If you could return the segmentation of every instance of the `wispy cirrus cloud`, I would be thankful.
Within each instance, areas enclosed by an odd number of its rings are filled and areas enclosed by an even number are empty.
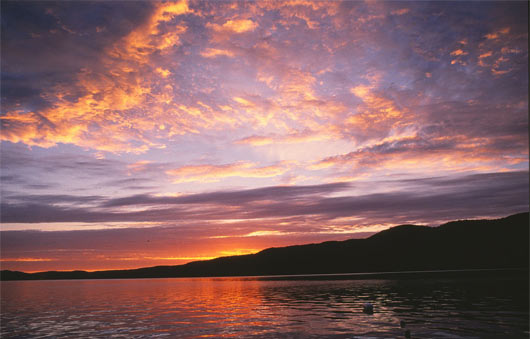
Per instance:
[[[154,197],[150,195],[139,195],[123,198],[119,198],[108,200],[104,206],[108,207],[134,205],[142,205],[147,204],[151,205],[162,204],[208,204],[212,203],[216,204],[239,205],[250,202],[264,200],[287,200],[304,198],[311,199],[319,195],[325,195],[346,190],[350,187],[350,184],[344,183],[326,184],[302,186],[280,186],[266,187],[248,190],[228,191],[223,191],[180,196],[174,197]]]
[[[247,162],[240,162],[236,163],[217,165],[194,165],[184,166],[166,171],[167,175],[173,178],[174,183],[194,181],[211,182],[218,181],[226,177],[260,178],[273,177],[284,174],[288,169],[288,165],[286,164],[263,166]]]
[[[121,198],[104,200],[100,197],[79,197],[46,195],[22,198],[17,196],[9,197],[2,205],[2,223],[68,222],[112,222],[127,221],[174,222],[178,220],[218,220],[233,219],[250,220],[264,218],[283,218],[299,216],[314,216],[322,222],[341,217],[356,217],[381,222],[386,219],[399,223],[403,223],[418,220],[429,222],[465,217],[491,215],[491,210],[498,210],[502,205],[502,210],[511,213],[524,210],[527,204],[528,182],[528,172],[508,172],[467,175],[456,177],[428,178],[390,182],[383,182],[384,185],[402,187],[396,191],[356,195],[341,194],[335,197],[327,197],[327,195],[347,190],[352,187],[341,183],[312,186],[272,187],[250,190],[217,192],[169,197],[158,197],[143,194]],[[97,203],[89,207],[67,206],[58,203],[72,201]],[[124,206],[145,208],[126,211],[115,208]],[[434,186],[444,186],[443,190],[429,190]],[[473,204],[473,209],[468,209],[469,204]],[[407,211],[406,215],[399,211]]]

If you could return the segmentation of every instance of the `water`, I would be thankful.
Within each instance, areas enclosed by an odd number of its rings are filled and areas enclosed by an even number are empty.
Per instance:
[[[99,337],[104,338],[187,337],[288,337],[292,338],[325,337],[347,338],[362,337],[403,337],[406,329],[410,330],[412,338],[497,338],[529,338],[528,280],[523,278],[493,278],[386,280],[332,280],[323,276],[322,280],[264,280],[256,278],[210,278],[111,280],[17,281],[1,282],[1,338],[69,338]],[[362,312],[362,304],[368,301],[373,303],[375,312],[372,316]],[[400,321],[406,321],[406,328],[400,328]]]

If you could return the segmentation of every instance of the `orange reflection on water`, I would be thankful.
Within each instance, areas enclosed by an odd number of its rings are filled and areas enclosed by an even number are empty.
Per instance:
[[[334,280],[330,276],[278,278],[206,278],[164,279],[29,281],[9,281],[0,283],[2,298],[2,334],[14,337],[33,337],[54,335],[61,337],[110,337],[115,335],[126,337],[150,337],[158,333],[172,337],[282,337],[404,337],[400,321],[405,321],[415,337],[427,338],[483,335],[486,328],[492,337],[523,337],[528,328],[528,280],[523,271],[521,277],[463,279],[363,280]],[[375,312],[369,315],[362,312],[364,302],[372,302]],[[508,310],[501,321],[490,321],[500,308]]]

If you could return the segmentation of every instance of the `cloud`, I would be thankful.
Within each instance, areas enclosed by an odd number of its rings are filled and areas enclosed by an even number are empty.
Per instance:
[[[59,195],[46,194],[44,195],[7,195],[2,198],[6,199],[10,201],[14,201],[20,203],[27,203],[48,204],[52,205],[59,204],[78,205],[76,206],[93,203],[97,203],[105,198],[101,196],[79,196],[63,194]]]
[[[366,193],[358,195],[325,196],[345,190],[350,186],[340,183],[314,186],[272,187],[252,190],[216,192],[172,197],[155,197],[148,195],[138,195],[101,202],[101,206],[77,207],[45,204],[46,199],[57,201],[69,197],[36,197],[32,202],[16,203],[10,201],[2,203],[2,223],[82,222],[176,222],[180,220],[194,221],[253,220],[266,218],[279,219],[306,216],[310,216],[323,225],[337,218],[356,217],[359,225],[370,223],[403,223],[415,221],[427,223],[435,221],[484,216],[497,216],[523,211],[528,208],[528,171],[451,176],[380,183],[388,186],[397,185],[399,189],[385,193]],[[142,206],[147,208],[126,211],[115,207]]]
[[[484,37],[489,40],[492,40],[497,39],[504,35],[508,34],[510,31],[510,27],[504,27],[506,28],[499,29],[499,30],[485,35]]]
[[[204,26],[209,29],[211,33],[210,38],[210,42],[217,45],[222,44],[231,43],[235,39],[239,38],[248,34],[250,34],[257,29],[259,25],[255,20],[247,19],[231,19],[231,18],[225,21],[221,23],[217,23],[207,22]]]
[[[161,177],[153,175],[164,171],[168,164],[156,162],[152,163],[141,161],[134,163],[128,163],[123,159],[96,159],[91,153],[81,154],[66,152],[60,154],[52,153],[36,154],[31,150],[19,145],[3,144],[0,154],[0,160],[2,164],[2,175],[1,181],[3,190],[2,195],[4,201],[9,194],[5,191],[16,192],[16,195],[22,196],[44,195],[48,194],[55,195],[59,192],[68,195],[85,194],[93,192],[89,195],[98,196],[102,194],[108,194],[109,190],[137,190],[150,191],[156,188],[154,186]]]
[[[143,152],[152,147],[164,147],[146,134],[158,131],[159,125],[152,119],[154,114],[161,114],[165,96],[156,94],[153,88],[163,81],[146,75],[157,69],[161,79],[168,78],[171,70],[150,66],[150,59],[157,54],[165,55],[175,47],[180,45],[180,37],[186,30],[185,25],[174,25],[169,31],[165,24],[179,15],[195,13],[188,8],[186,2],[156,3],[150,16],[140,25],[121,38],[104,47],[103,52],[98,56],[99,64],[90,63],[76,72],[75,84],[73,87],[63,83],[57,83],[41,96],[48,99],[49,104],[44,108],[31,111],[15,108],[1,116],[3,129],[2,140],[15,143],[22,142],[31,146],[51,147],[60,143],[73,144],[94,149],[115,152],[121,151],[136,152]],[[132,112],[138,109],[151,111],[152,115],[148,117]]]
[[[391,14],[396,15],[402,15],[406,14],[410,12],[410,9],[408,8],[403,8],[401,9],[392,11]]]
[[[436,220],[447,220],[448,216],[453,219],[469,218],[470,210],[476,216],[489,216],[492,210],[504,210],[508,214],[528,210],[528,172],[514,172],[512,173],[493,173],[482,175],[473,175],[465,176],[454,181],[452,186],[450,178],[446,180],[442,191],[432,191],[408,189],[396,192],[349,196],[323,198],[312,203],[304,204],[293,204],[279,203],[271,205],[255,212],[254,217],[270,216],[305,215],[320,216],[328,220],[340,217],[354,216],[368,219],[375,223],[389,221],[400,223],[407,223],[411,221],[426,223],[431,223]],[[432,180],[426,179],[421,184],[428,186],[433,186],[440,183],[440,179]],[[461,187],[460,183],[467,183]]]
[[[386,137],[393,131],[406,128],[412,124],[412,119],[413,115],[409,113],[407,109],[401,108],[399,104],[393,99],[382,93],[378,93],[374,85],[369,86],[363,85],[359,85],[350,89],[349,91],[361,100],[361,104],[358,106],[356,114],[351,115],[345,119],[344,125],[350,128],[343,131],[338,131],[339,133],[348,134],[360,141],[364,141],[368,139],[378,139]]]
[[[442,3],[406,4],[363,2],[180,2],[157,3],[35,4],[26,7],[12,3],[2,4],[2,169],[7,178],[3,183],[12,194],[34,196],[43,216],[53,212],[67,215],[71,209],[52,197],[54,188],[68,189],[67,195],[107,196],[111,190],[137,188],[149,203],[139,204],[144,210],[118,210],[118,206],[79,206],[79,220],[131,220],[132,216],[155,222],[180,217],[213,219],[240,213],[237,208],[219,214],[207,208],[202,216],[188,209],[170,211],[151,194],[157,191],[197,190],[196,182],[216,182],[229,178],[246,178],[244,182],[275,184],[296,176],[315,183],[334,182],[339,177],[378,181],[378,176],[459,175],[470,173],[512,171],[524,168],[528,162],[528,66],[527,3],[487,3],[476,6],[462,3],[452,7]],[[25,211],[28,200],[7,201],[7,211]],[[182,155],[173,164],[156,161],[174,154]],[[59,145],[56,149],[19,151],[28,146],[50,147]],[[305,163],[288,162],[303,154]],[[85,152],[85,156],[67,155],[72,150]],[[147,209],[153,208],[161,213],[158,217]],[[94,150],[101,159],[93,159]]]
[[[2,75],[2,111],[11,111],[21,106],[27,109],[39,111],[53,104],[50,97],[45,94],[59,83],[69,83],[72,92],[81,95],[82,91],[75,85],[75,77],[80,68],[92,65],[99,60],[102,48],[128,33],[134,23],[142,22],[150,11],[150,5],[146,3],[129,3],[124,6],[117,3],[108,3],[103,6],[84,3],[64,3],[56,4],[34,3],[28,6],[14,2],[2,4]],[[103,31],[97,32],[95,27],[105,27]]]
[[[510,34],[511,27],[504,27],[484,36],[485,40],[480,43],[478,47],[478,66],[489,69],[490,73],[494,76],[499,76],[507,74],[514,70],[514,61],[516,64],[520,62],[515,60],[522,60],[522,49],[519,48],[524,44],[525,37],[519,33]]]
[[[369,173],[373,176],[395,173],[407,173],[412,174],[469,171],[476,171],[480,172],[509,170],[516,166],[520,166],[526,164],[526,152],[523,140],[517,141],[518,137],[509,136],[505,141],[511,140],[511,150],[515,149],[514,145],[519,144],[519,151],[517,157],[515,152],[508,158],[506,157],[503,137],[497,138],[498,142],[492,143],[490,139],[478,137],[448,136],[427,134],[423,130],[412,133],[386,138],[379,142],[359,148],[351,152],[327,157],[311,164],[308,168],[312,170],[319,170],[329,168],[346,171],[350,173]]]
[[[240,162],[236,163],[219,165],[195,165],[183,166],[175,169],[167,170],[166,174],[173,178],[174,183],[198,181],[203,182],[215,182],[227,177],[261,178],[274,177],[284,173],[289,169],[284,165],[257,166],[256,164],[248,162]]]
[[[261,136],[250,136],[237,140],[236,143],[239,144],[249,144],[255,146],[259,146],[271,144],[275,142],[275,138],[271,137]]]
[[[450,53],[451,56],[455,56],[466,55],[469,54],[461,49],[457,49]]]
[[[13,204],[3,201],[1,213],[3,226],[13,222],[21,223],[98,222],[107,229],[66,231],[2,231],[0,235],[3,262],[2,267],[8,269],[18,268],[27,271],[58,269],[93,269],[150,266],[169,261],[173,264],[179,264],[202,257],[213,257],[238,252],[244,253],[255,252],[266,247],[288,245],[367,236],[374,232],[396,224],[415,223],[435,225],[454,219],[499,217],[528,210],[528,171],[452,176],[428,177],[403,180],[386,180],[379,183],[391,188],[388,192],[351,195],[347,193],[356,186],[343,183],[307,186],[283,186],[237,191],[222,191],[173,197],[158,197],[150,195],[138,195],[103,201],[89,197],[84,200],[99,202],[99,207],[55,207],[47,203],[72,200],[70,196],[50,197],[36,196],[26,198],[36,203]],[[132,227],[121,228],[126,221],[133,221]],[[127,206],[137,207],[127,212],[122,208]],[[147,227],[139,225],[140,221],[148,221]],[[365,183],[373,188],[375,183]],[[148,209],[137,210],[142,205]]]
[[[267,136],[263,136],[255,135],[243,138],[235,141],[236,144],[239,144],[255,146],[261,146],[268,145],[276,143],[301,143],[317,141],[321,141],[334,138],[329,134],[324,134],[323,131],[315,132],[308,130],[302,131],[295,131],[282,135],[272,134]]]
[[[111,207],[137,205],[178,204],[208,204],[231,205],[239,205],[256,201],[263,201],[279,199],[286,200],[309,198],[320,195],[324,195],[342,191],[347,189],[351,186],[346,183],[333,183],[329,184],[302,186],[276,186],[245,190],[233,191],[224,191],[186,195],[175,197],[155,197],[148,195],[139,195],[122,198],[110,199],[102,206],[107,207]]]
[[[160,67],[159,67],[155,69],[156,72],[160,74],[163,78],[167,78],[170,74],[171,76],[171,71],[170,71],[166,69],[164,69]]]
[[[214,58],[219,56],[223,56],[232,57],[235,55],[234,52],[227,50],[212,48],[206,48],[205,50],[201,52],[201,56],[205,57],[206,58]]]
[[[97,223],[104,229],[64,231],[2,231],[0,235],[2,268],[30,271],[66,269],[104,269],[149,266],[165,263],[178,264],[204,257],[213,257],[235,253],[256,252],[266,247],[318,242],[368,236],[374,232],[398,224],[412,223],[436,225],[454,219],[501,217],[528,209],[528,171],[450,176],[426,177],[393,181],[391,177],[381,181],[350,184],[340,183],[306,186],[279,186],[237,191],[222,191],[166,197],[143,194],[102,200],[98,197],[62,196],[27,196],[15,203],[8,198],[3,200],[1,210],[3,227],[16,223],[45,223],[46,227],[54,223]],[[369,188],[387,186],[387,192],[351,194],[364,185]],[[92,204],[86,207],[58,205],[77,201]]]
[[[207,24],[207,26],[211,28],[217,32],[225,32],[242,33],[255,30],[258,26],[257,23],[249,19],[238,19],[234,20],[229,20],[221,25],[217,24]]]
[[[29,149],[15,145],[9,145],[15,147],[8,147],[8,145],[3,145],[0,155],[2,162],[2,170],[11,173],[17,173],[21,176],[25,171],[30,171],[35,174],[40,172],[42,174],[48,172],[60,173],[65,176],[65,172],[72,174],[73,172],[81,176],[87,174],[92,177],[100,177],[123,174],[122,169],[126,163],[120,160],[112,159],[97,159],[92,156],[85,154],[69,153],[67,152],[45,156],[33,154]],[[81,167],[84,173],[78,172]]]
[[[170,146],[181,136],[228,135],[238,143],[254,146],[276,142],[349,141],[359,146],[400,133],[413,125],[418,130],[435,124],[422,116],[450,124],[466,116],[445,118],[436,107],[460,104],[486,97],[483,93],[493,93],[483,106],[505,108],[525,97],[519,89],[527,87],[519,74],[526,74],[526,38],[521,32],[523,25],[518,18],[511,23],[501,22],[492,6],[479,6],[473,17],[480,18],[490,15],[495,19],[481,25],[475,21],[460,25],[468,10],[465,4],[451,8],[441,4],[430,4],[425,6],[342,2],[308,2],[304,1],[206,4],[175,2],[124,6],[124,11],[135,20],[124,21],[113,4],[110,8],[123,24],[112,23],[112,15],[99,22],[82,21],[70,6],[52,7],[54,15],[44,15],[45,8],[31,8],[31,14],[42,17],[41,28],[32,33],[43,34],[44,30],[57,29],[72,53],[87,54],[93,60],[76,63],[61,77],[50,79],[45,85],[37,82],[30,88],[20,82],[14,72],[2,72],[7,89],[6,95],[14,101],[2,115],[3,140],[45,147],[65,143],[102,151],[143,153]],[[25,60],[32,52],[19,48],[4,48],[8,60]],[[478,65],[489,72],[474,71],[464,75],[462,68],[446,69],[453,60],[455,65]],[[15,46],[15,33],[25,29],[9,30],[7,46]],[[103,10],[98,6],[92,6],[95,18]],[[498,34],[498,39],[486,39],[486,34]],[[509,5],[505,10],[516,11],[516,5]],[[222,40],[211,39],[216,34],[224,36]],[[82,39],[80,32],[92,32]],[[497,114],[490,109],[487,118]],[[79,43],[91,40],[98,41],[89,44]],[[31,107],[20,103],[32,102]],[[429,24],[438,17],[436,25]]]

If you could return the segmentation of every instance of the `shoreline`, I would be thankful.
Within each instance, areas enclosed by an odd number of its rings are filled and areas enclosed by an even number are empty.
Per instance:
[[[31,276],[18,279],[1,279],[0,283],[10,281],[57,281],[104,280],[136,280],[159,279],[201,279],[224,280],[260,281],[303,280],[314,280],[318,281],[331,280],[404,280],[430,279],[479,278],[494,275],[498,277],[514,277],[530,280],[530,268],[518,267],[520,268],[490,268],[466,269],[431,270],[372,272],[342,273],[319,273],[284,275],[258,275],[206,276],[184,276],[170,277],[166,276],[152,277],[110,277],[106,278],[94,277],[87,277],[75,278],[71,277],[59,278],[48,278],[35,276]],[[66,274],[73,273],[69,271],[57,272],[58,274]],[[503,276],[498,276],[498,273],[503,273]]]

